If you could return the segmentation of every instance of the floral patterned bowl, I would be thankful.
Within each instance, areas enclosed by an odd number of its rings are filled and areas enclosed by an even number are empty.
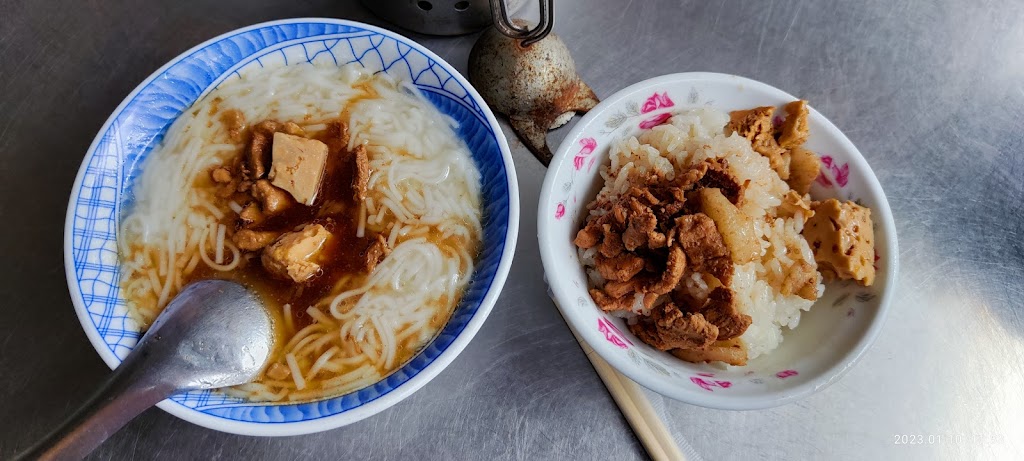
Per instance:
[[[817,111],[810,108],[810,138],[806,146],[822,157],[824,170],[811,189],[811,197],[856,200],[871,208],[875,227],[877,276],[874,285],[866,288],[852,283],[836,282],[828,285],[824,296],[803,316],[797,329],[784,331],[784,340],[779,348],[740,367],[687,363],[647,345],[632,336],[621,319],[603,313],[592,301],[573,239],[586,215],[586,204],[593,200],[601,186],[600,167],[608,161],[608,148],[613,140],[637,134],[667,121],[673,114],[687,109],[708,106],[725,111],[786,103],[797,98],[765,84],[736,76],[710,73],[683,73],[663,76],[637,83],[606,99],[584,117],[564,140],[547,171],[538,208],[538,232],[542,259],[551,294],[568,323],[609,364],[642,385],[671,398],[707,407],[727,409],[755,409],[781,405],[805,397],[831,384],[853,366],[881,330],[897,274],[897,242],[891,211],[878,181],[862,155],[843,133]]]

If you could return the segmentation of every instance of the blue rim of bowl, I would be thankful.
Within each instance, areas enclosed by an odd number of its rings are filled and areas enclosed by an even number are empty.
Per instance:
[[[896,232],[891,209],[877,177],[855,145],[828,119],[811,107],[812,116],[820,117],[827,130],[835,134],[838,141],[851,155],[850,159],[858,171],[867,172],[867,183],[879,198],[876,212],[882,218],[879,223],[887,236],[891,236],[891,247],[885,254],[886,279],[889,286],[882,293],[877,314],[866,332],[843,358],[823,373],[824,381],[809,381],[793,387],[769,390],[757,396],[739,396],[720,394],[704,394],[699,397],[681,387],[650,380],[634,370],[634,364],[609,343],[594,329],[585,327],[577,322],[573,311],[575,304],[558,302],[557,299],[571,299],[562,286],[549,280],[549,287],[558,307],[568,322],[599,355],[617,370],[642,385],[662,395],[688,403],[709,408],[732,410],[751,410],[775,407],[796,401],[819,391],[836,382],[856,364],[875,340],[883,327],[890,308],[893,289],[898,274],[899,254]],[[570,148],[587,128],[609,108],[614,107],[628,97],[655,86],[686,81],[730,80],[730,82],[751,87],[760,87],[790,100],[798,99],[784,91],[756,80],[729,74],[705,72],[687,72],[658,76],[635,83],[604,99],[578,122],[564,138],[553,158],[542,185],[538,207],[538,233],[542,263],[547,274],[555,254],[549,228],[553,214],[548,197],[552,195],[558,170],[572,164],[569,160]]]
[[[227,432],[249,435],[294,435],[321,431],[352,423],[386,409],[419,389],[446,367],[466,346],[482,325],[496,301],[508,274],[518,237],[519,203],[517,177],[509,148],[496,119],[477,92],[452,66],[423,46],[399,34],[355,21],[321,18],[298,18],[261,23],[231,31],[208,40],[184,52],[151,74],[122,101],[104,124],[86,153],[75,180],[67,209],[64,238],[65,272],[75,310],[91,343],[109,367],[115,368],[121,361],[101,335],[85,303],[74,247],[76,212],[82,200],[83,182],[100,145],[119,117],[147,89],[176,66],[185,63],[196,54],[241,35],[263,32],[271,35],[289,27],[304,30],[299,36],[286,37],[258,47],[216,73],[180,110],[186,109],[240,65],[258,58],[263,51],[272,48],[284,49],[289,43],[361,32],[383,36],[406,48],[400,59],[415,50],[428,60],[428,69],[436,66],[448,73],[467,95],[463,98],[440,95],[449,79],[441,83],[441,89],[420,87],[423,94],[435,105],[450,101],[476,116],[488,139],[472,141],[488,143],[487,152],[493,165],[481,165],[476,148],[472,152],[484,182],[484,169],[496,169],[497,178],[480,186],[483,194],[485,252],[489,241],[494,241],[494,249],[477,261],[471,284],[449,322],[427,346],[401,368],[373,385],[338,397],[297,404],[246,404],[240,408],[249,409],[245,415],[216,415],[191,408],[171,398],[157,405],[176,416],[202,426]],[[158,143],[179,110],[140,151],[139,156],[144,156]],[[118,183],[111,212],[117,222],[122,194],[131,188]],[[255,408],[264,412],[263,419],[280,419],[276,421],[245,420]],[[116,303],[121,297],[117,287],[118,296],[107,303]],[[498,213],[488,213],[490,207],[497,207]],[[124,169],[124,158],[116,167]],[[467,143],[466,135],[459,134]]]

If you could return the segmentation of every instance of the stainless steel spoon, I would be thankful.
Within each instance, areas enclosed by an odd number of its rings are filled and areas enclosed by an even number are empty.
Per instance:
[[[263,368],[273,348],[273,320],[256,294],[234,282],[219,280],[205,280],[188,285],[169,303],[137,345],[92,398],[57,429],[34,447],[19,455],[17,459],[65,460],[83,458],[110,436],[143,411],[174,394],[185,391],[218,388],[246,383],[255,379]]]

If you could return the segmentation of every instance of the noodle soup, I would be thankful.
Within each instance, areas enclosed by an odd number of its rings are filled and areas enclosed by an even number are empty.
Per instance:
[[[161,144],[150,154],[134,184],[135,203],[121,221],[119,249],[123,273],[121,281],[131,316],[147,327],[178,290],[191,281],[210,278],[234,279],[258,291],[278,318],[276,352],[258,380],[225,392],[259,401],[302,401],[343,394],[376,382],[405,363],[436,335],[451,315],[469,281],[481,239],[480,177],[467,149],[455,134],[452,123],[413,90],[383,74],[370,75],[357,68],[302,65],[260,70],[221,84],[175,121]]]

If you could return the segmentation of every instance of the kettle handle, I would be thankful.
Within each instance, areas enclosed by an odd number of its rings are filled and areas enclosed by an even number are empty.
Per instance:
[[[549,34],[553,26],[553,0],[539,0],[540,16],[540,21],[538,25],[531,30],[527,27],[522,27],[515,24],[509,19],[506,5],[504,0],[490,0],[491,10],[495,27],[503,34],[511,38],[522,40],[521,45],[525,47],[530,45],[542,39]]]

